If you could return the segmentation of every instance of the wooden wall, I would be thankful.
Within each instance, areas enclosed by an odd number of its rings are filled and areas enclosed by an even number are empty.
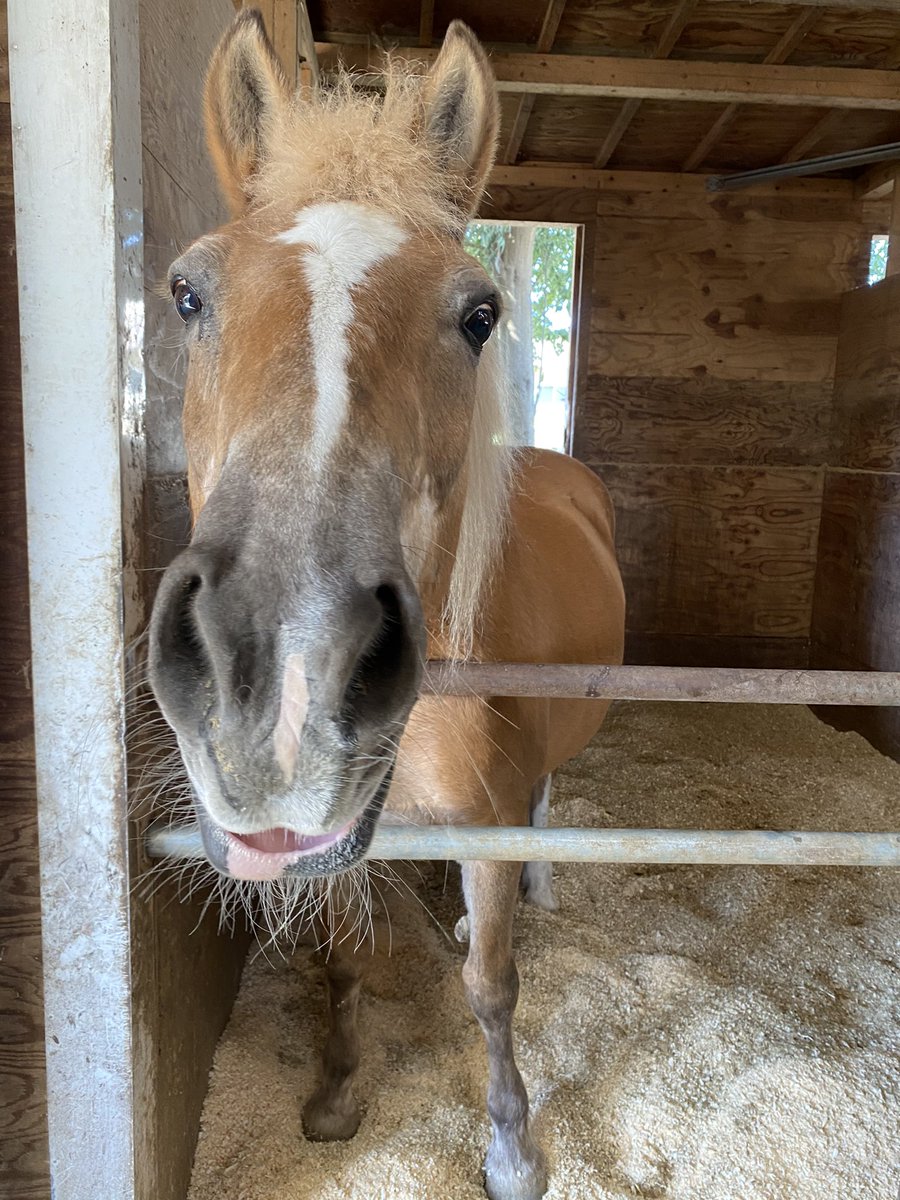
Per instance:
[[[30,643],[22,407],[18,329],[17,281],[5,0],[0,0],[0,601],[0,803],[2,807],[2,835],[0,839],[0,1095],[0,1194],[19,1200],[47,1200],[50,1194],[45,1100],[46,1093],[41,956],[41,931],[36,786],[30,677]]]
[[[169,301],[156,291],[167,279],[168,265],[196,238],[226,219],[204,143],[201,99],[204,74],[214,46],[234,15],[232,0],[209,0],[201,5],[173,5],[164,0],[141,0],[140,13],[145,253],[145,310],[147,475],[144,502],[143,576],[148,610],[160,572],[190,535],[184,479],[186,464],[180,426],[184,367],[183,328]],[[148,900],[138,885],[133,902],[136,1053],[142,1056],[142,1093],[135,1100],[139,1194],[150,1200],[184,1200],[212,1055],[231,1008],[246,947],[246,939],[218,935],[215,911],[198,925],[200,903],[180,904],[169,886]],[[150,868],[134,838],[133,870],[139,875]]]
[[[833,407],[832,452],[826,472],[812,626],[814,666],[900,671],[900,275],[845,295],[841,306]],[[900,714],[896,709],[843,712],[843,723],[860,728],[878,747],[900,759]]]
[[[831,398],[843,293],[861,282],[868,247],[859,207],[845,181],[797,181],[745,192],[709,194],[697,178],[652,176],[641,186],[625,187],[612,174],[593,191],[494,188],[490,216],[587,221],[594,246],[588,345],[582,359],[573,424],[573,453],[599,473],[612,491],[617,513],[618,543],[628,602],[628,659],[635,662],[802,666],[808,658],[825,464],[829,461]]]

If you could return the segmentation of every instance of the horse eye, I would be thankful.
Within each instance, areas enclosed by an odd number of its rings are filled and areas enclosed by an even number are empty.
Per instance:
[[[494,327],[497,317],[496,307],[490,302],[484,302],[469,313],[463,321],[462,326],[469,339],[478,351],[486,343]]]
[[[186,324],[193,317],[199,314],[202,308],[202,303],[198,293],[187,280],[179,276],[172,281],[171,289],[176,310],[181,318]]]

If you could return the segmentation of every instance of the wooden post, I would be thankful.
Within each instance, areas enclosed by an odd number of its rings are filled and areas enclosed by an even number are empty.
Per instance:
[[[134,464],[141,462],[144,385],[143,340],[143,221],[138,0],[10,0],[8,7],[17,243],[25,432],[35,734],[37,762],[50,1159],[54,1200],[138,1200],[145,1146],[134,1132],[140,1032],[133,1029],[127,830],[123,600],[125,623],[134,622],[134,598],[122,557],[135,504]]]

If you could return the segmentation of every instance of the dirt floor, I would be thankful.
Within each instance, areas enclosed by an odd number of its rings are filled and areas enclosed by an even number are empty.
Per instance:
[[[532,1102],[536,1130],[552,1166],[549,1200],[897,1200],[900,1193],[900,871],[573,865],[557,869],[558,914],[519,905],[516,942],[522,985],[516,1025],[518,1059]],[[323,1027],[323,983],[305,948],[285,963],[257,956],[247,968],[236,1010],[218,1049],[189,1200],[483,1200],[480,1165],[489,1135],[484,1102],[486,1067],[481,1035],[464,1002],[459,973],[463,951],[451,938],[461,907],[457,868],[427,867],[414,885],[418,899],[392,902],[392,954],[376,951],[361,1008],[363,1061],[356,1090],[366,1114],[355,1140],[314,1146],[301,1135],[300,1106],[314,1086]],[[620,704],[590,748],[554,779],[553,822],[565,825],[900,829],[900,769],[853,734],[838,734],[803,709],[742,706]]]

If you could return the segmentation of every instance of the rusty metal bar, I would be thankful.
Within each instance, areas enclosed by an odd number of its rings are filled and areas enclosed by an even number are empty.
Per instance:
[[[900,672],[828,671],[561,664],[429,662],[421,689],[424,694],[717,702],[726,703],[900,706]]]
[[[727,831],[663,829],[624,829],[430,826],[426,827],[378,826],[367,857],[376,860],[482,860],[732,865],[900,867],[900,833],[883,832]],[[176,828],[154,827],[147,836],[147,850],[150,857],[204,858],[198,826]]]

